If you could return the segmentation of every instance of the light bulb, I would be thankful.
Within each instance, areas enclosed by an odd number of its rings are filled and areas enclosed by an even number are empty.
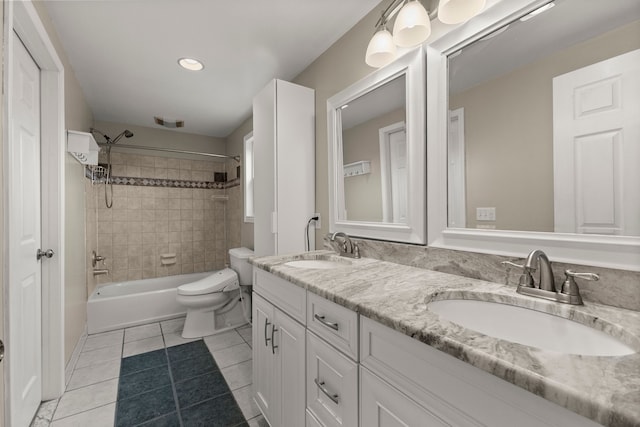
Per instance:
[[[365,62],[372,67],[379,68],[384,66],[391,62],[396,58],[397,50],[390,32],[385,28],[383,28],[376,32],[370,41],[366,53]]]
[[[427,12],[420,2],[416,0],[408,2],[400,11],[396,18],[393,30],[393,39],[396,45],[403,47],[411,47],[423,43],[429,36],[431,32],[430,20]]]

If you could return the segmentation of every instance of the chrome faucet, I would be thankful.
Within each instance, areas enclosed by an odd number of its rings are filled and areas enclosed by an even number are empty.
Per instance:
[[[576,273],[570,270],[565,271],[566,279],[560,290],[556,289],[551,263],[545,253],[540,250],[534,250],[527,257],[524,265],[517,264],[509,261],[502,262],[503,265],[507,265],[519,268],[523,270],[516,292],[525,295],[537,297],[568,304],[579,305],[583,304],[575,278],[581,278],[587,280],[599,280],[599,275],[592,273]],[[532,274],[535,270],[539,270],[539,278],[537,284]]]
[[[527,272],[531,278],[531,272],[537,269],[539,270],[539,279],[537,287],[534,280],[530,287],[534,287],[551,292],[556,292],[555,283],[550,261],[544,252],[540,250],[534,250],[528,255],[523,268],[526,276]]]
[[[343,232],[335,232],[327,235],[330,241],[332,242],[336,241],[337,236],[338,237],[342,238],[342,242],[341,246],[340,255],[352,258],[360,258],[359,248],[357,242],[353,242],[347,234]]]

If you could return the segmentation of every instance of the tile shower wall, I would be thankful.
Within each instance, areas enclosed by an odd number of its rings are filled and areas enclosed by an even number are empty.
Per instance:
[[[93,209],[97,214],[94,231],[88,229],[94,224],[88,219],[87,241],[92,233],[97,235],[96,246],[100,255],[106,257],[105,263],[97,268],[107,268],[111,273],[107,276],[98,276],[98,283],[126,280],[134,280],[221,269],[227,264],[228,234],[228,199],[226,189],[188,188],[172,188],[153,186],[123,185],[113,185],[113,207],[107,210],[104,200],[105,184],[95,184],[90,187]],[[225,162],[220,162],[114,153],[112,154],[113,176],[120,177],[207,182],[214,182],[214,172],[225,172]],[[176,253],[176,262],[172,265],[162,265],[161,255]]]

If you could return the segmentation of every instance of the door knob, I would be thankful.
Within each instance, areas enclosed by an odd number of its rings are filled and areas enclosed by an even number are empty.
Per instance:
[[[37,260],[39,260],[44,257],[48,258],[52,258],[54,254],[54,251],[51,249],[49,249],[43,252],[41,249],[38,249],[37,252],[36,257],[37,255]]]
[[[4,356],[4,344],[2,340],[0,340],[0,363],[3,360]]]

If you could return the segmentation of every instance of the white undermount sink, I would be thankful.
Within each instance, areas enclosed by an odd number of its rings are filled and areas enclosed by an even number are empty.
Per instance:
[[[568,354],[592,356],[621,356],[636,353],[632,348],[613,337],[603,332],[573,321],[553,315],[521,307],[498,303],[473,300],[451,299],[430,302],[427,306],[428,310],[449,321],[469,329],[492,337],[542,349]]]
[[[341,268],[349,266],[349,263],[330,260],[316,259],[311,259],[307,260],[296,260],[287,262],[283,265],[291,267],[307,269],[330,269]]]

